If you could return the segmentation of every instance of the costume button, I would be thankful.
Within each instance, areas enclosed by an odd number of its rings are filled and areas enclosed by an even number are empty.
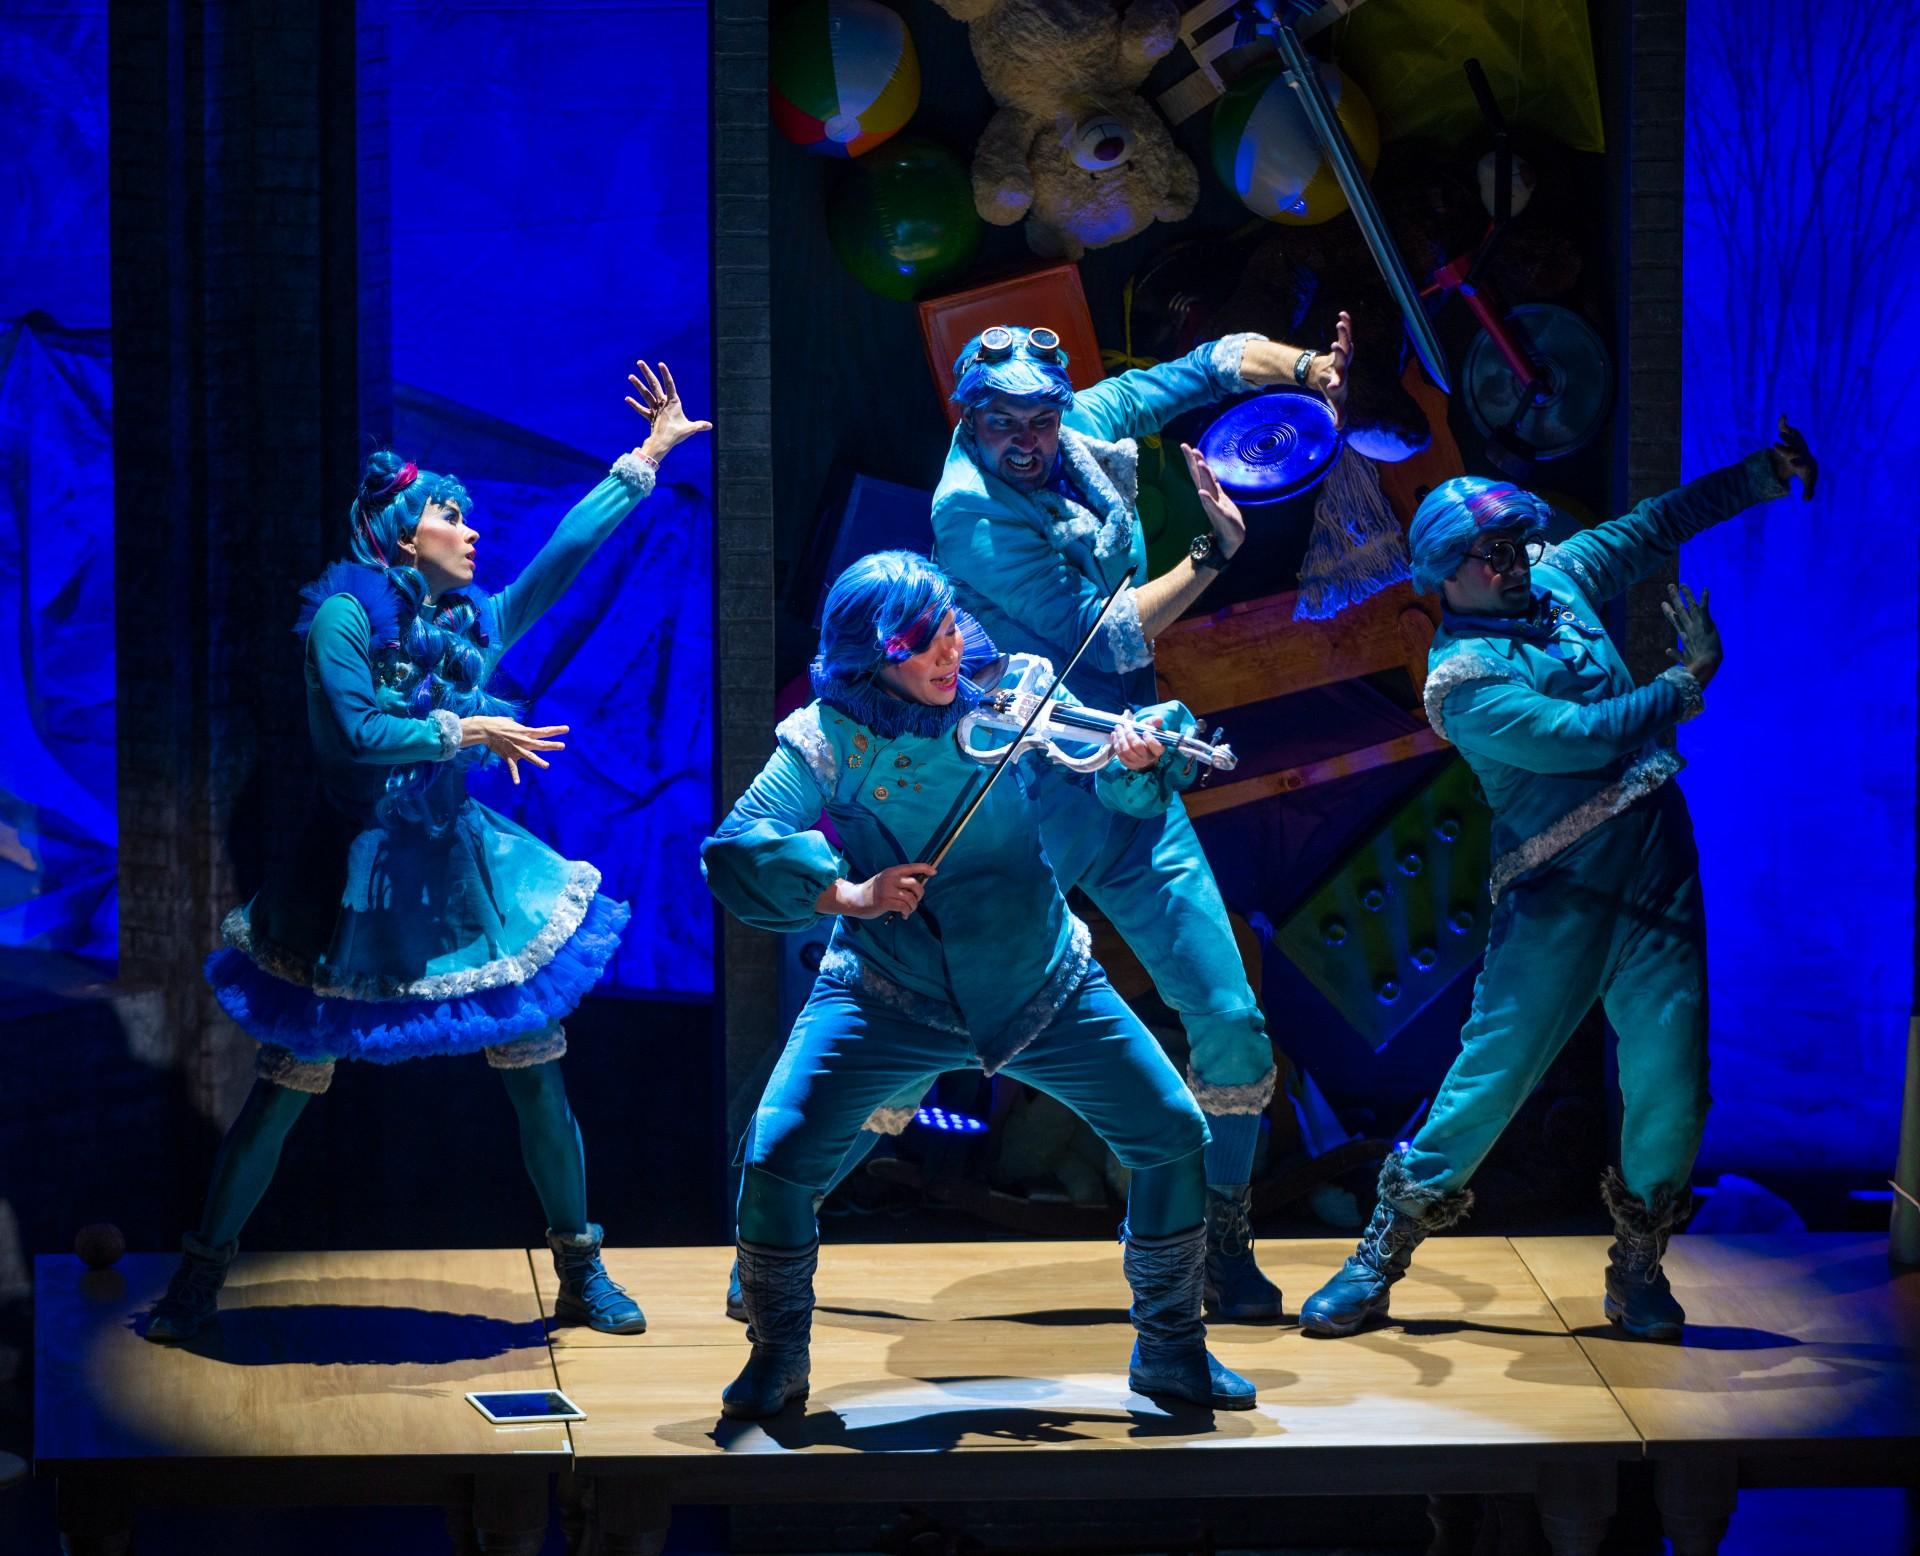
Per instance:
[[[886,786],[882,785],[875,788],[873,792],[874,797],[879,800],[884,801],[889,798],[889,790]]]
[[[856,751],[848,756],[847,760],[850,767],[858,767],[862,765],[863,757]]]
[[[853,743],[856,749],[864,752],[869,746],[869,737],[863,732],[855,735],[853,739]]]
[[[905,755],[900,755],[896,757],[894,765],[899,769],[904,769],[909,768],[912,764],[911,758]]]

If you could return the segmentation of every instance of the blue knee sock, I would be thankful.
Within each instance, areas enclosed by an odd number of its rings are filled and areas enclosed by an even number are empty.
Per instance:
[[[1158,1238],[1192,1230],[1202,1223],[1205,1213],[1205,1180],[1201,1167],[1203,1152],[1197,1151],[1173,1161],[1133,1171],[1130,1178],[1127,1217],[1129,1232],[1142,1238]]]
[[[1234,1186],[1249,1183],[1262,1118],[1258,1113],[1206,1115],[1206,1116],[1211,1138],[1204,1151],[1205,1180],[1209,1185]]]
[[[219,1246],[235,1241],[270,1183],[277,1167],[285,1139],[310,1099],[312,1094],[257,1079],[224,1139],[217,1155],[197,1235],[207,1245]]]
[[[497,1070],[518,1113],[523,1160],[541,1202],[550,1230],[583,1234],[588,1225],[583,1145],[576,1121],[571,1113],[557,1060],[521,1068]]]

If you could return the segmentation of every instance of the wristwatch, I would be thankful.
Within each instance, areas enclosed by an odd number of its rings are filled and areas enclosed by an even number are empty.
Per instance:
[[[1304,349],[1296,360],[1293,371],[1294,382],[1298,385],[1305,386],[1308,382],[1316,352]]]
[[[1189,547],[1188,556],[1195,568],[1219,572],[1225,570],[1231,559],[1221,548],[1213,531],[1210,529],[1193,538]]]

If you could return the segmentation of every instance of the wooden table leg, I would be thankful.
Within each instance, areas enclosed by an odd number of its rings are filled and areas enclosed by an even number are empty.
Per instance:
[[[1664,1531],[1676,1556],[1716,1556],[1737,1502],[1737,1464],[1731,1456],[1659,1460],[1655,1466],[1655,1498]]]
[[[536,1556],[545,1540],[549,1507],[549,1481],[545,1475],[476,1475],[473,1518],[475,1543],[484,1556]]]
[[[601,1476],[594,1477],[593,1497],[596,1556],[660,1556],[672,1513],[667,1487],[659,1481],[629,1477]]]
[[[57,1522],[63,1556],[125,1556],[133,1547],[133,1510],[130,1500],[112,1486],[89,1480],[79,1481],[64,1477],[56,1483]]]
[[[1541,1524],[1554,1556],[1597,1556],[1617,1503],[1618,1471],[1614,1464],[1548,1464],[1541,1467],[1536,1492]]]

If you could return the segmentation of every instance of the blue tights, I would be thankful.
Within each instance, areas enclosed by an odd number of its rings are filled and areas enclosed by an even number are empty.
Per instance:
[[[219,1150],[196,1237],[215,1247],[235,1241],[274,1177],[286,1138],[312,1095],[257,1078]],[[556,1061],[498,1072],[518,1115],[523,1160],[552,1230],[583,1233],[588,1225],[583,1145]]]

